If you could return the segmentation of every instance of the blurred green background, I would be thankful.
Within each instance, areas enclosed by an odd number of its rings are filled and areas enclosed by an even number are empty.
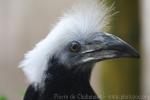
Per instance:
[[[140,94],[140,60],[134,59],[116,59],[118,60],[113,60],[102,62],[103,64],[102,63],[103,66],[100,71],[102,75],[101,79],[102,85],[101,91],[102,91],[103,100],[138,100],[136,99]],[[120,12],[115,15],[111,24],[111,29],[109,32],[118,36],[130,44],[134,47],[139,51],[139,38],[140,34],[139,15],[139,1],[137,0],[105,0],[111,3],[109,3],[109,4],[115,3],[116,11],[118,11]],[[134,97],[135,95],[135,99]]]
[[[0,96],[0,100],[6,100],[8,99],[4,96]]]

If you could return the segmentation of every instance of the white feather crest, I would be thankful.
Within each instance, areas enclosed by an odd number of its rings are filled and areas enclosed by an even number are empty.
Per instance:
[[[104,31],[102,30],[108,25],[110,14],[111,9],[112,11],[112,7],[108,9],[104,3],[104,2],[97,0],[78,0],[78,2],[66,13],[64,15],[60,20],[60,21],[48,35],[48,36],[39,43],[38,43],[34,49],[30,51],[26,54],[24,59],[21,63],[20,65],[27,77],[30,83],[32,83],[36,84],[41,83],[44,78],[44,72],[47,68],[47,64],[49,59],[54,53],[58,52],[59,48],[65,43],[71,39],[75,37],[75,35],[77,35],[81,36],[90,34],[94,32]]]

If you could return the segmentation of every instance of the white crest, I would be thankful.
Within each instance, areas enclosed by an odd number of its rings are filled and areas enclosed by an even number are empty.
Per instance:
[[[94,32],[98,32],[103,31],[103,29],[108,25],[110,14],[111,9],[112,11],[112,7],[108,9],[104,3],[105,2],[101,2],[98,0],[78,0],[78,2],[70,9],[72,10],[68,10],[60,20],[59,22],[54,28],[48,35],[47,37],[37,44],[35,48],[27,53],[25,56],[24,60],[22,61],[20,65],[27,77],[30,83],[32,83],[36,84],[41,83],[44,78],[44,72],[47,68],[47,64],[52,55],[59,51],[59,48],[69,41],[73,38],[84,36],[88,36],[90,34]]]

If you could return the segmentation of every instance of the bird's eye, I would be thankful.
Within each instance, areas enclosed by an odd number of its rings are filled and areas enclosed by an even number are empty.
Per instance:
[[[73,41],[72,43],[71,41],[70,50],[71,52],[75,52],[76,53],[80,51],[81,50],[81,46],[79,42],[75,41]]]

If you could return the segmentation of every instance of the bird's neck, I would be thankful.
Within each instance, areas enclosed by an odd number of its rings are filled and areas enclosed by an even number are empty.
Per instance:
[[[91,89],[90,80],[90,74],[92,69],[92,65],[89,65],[75,66],[71,69],[69,69],[66,67],[60,64],[50,64],[52,65],[48,67],[50,68],[46,71],[46,76],[47,76],[45,80],[45,89],[43,93],[45,95],[51,97],[57,98],[62,97],[66,97],[66,98],[72,95],[77,97],[82,96],[89,98],[87,97],[90,96],[96,96],[92,88]]]

